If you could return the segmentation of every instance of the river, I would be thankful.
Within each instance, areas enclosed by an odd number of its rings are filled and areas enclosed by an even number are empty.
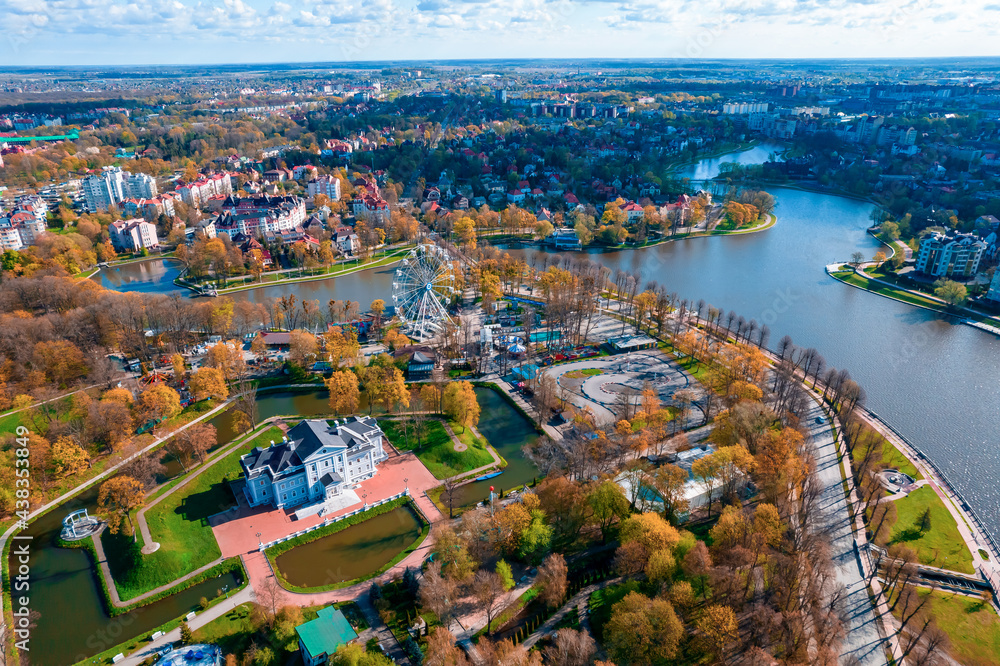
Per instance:
[[[872,205],[843,197],[770,186],[776,200],[777,225],[767,231],[740,236],[695,238],[642,249],[593,253],[593,258],[608,266],[638,272],[644,281],[654,280],[687,299],[704,301],[769,325],[771,348],[787,333],[799,347],[815,347],[833,367],[846,368],[868,393],[868,406],[886,420],[937,464],[997,538],[1000,519],[1000,491],[994,483],[1000,471],[1000,449],[996,429],[1000,422],[1000,338],[964,324],[959,320],[894,301],[839,283],[825,274],[824,265],[848,259],[855,250],[871,256],[881,244],[865,232]],[[697,180],[716,176],[720,162],[764,160],[775,147],[759,146],[732,156],[705,160],[677,174]]]

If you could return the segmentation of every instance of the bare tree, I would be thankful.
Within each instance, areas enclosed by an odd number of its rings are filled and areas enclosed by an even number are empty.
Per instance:
[[[505,590],[502,580],[496,572],[488,570],[478,570],[472,583],[473,593],[481,608],[485,612],[487,619],[487,635],[492,635],[492,622],[500,610],[505,598]]]
[[[596,641],[585,631],[578,631],[567,628],[558,631],[554,640],[543,652],[545,663],[555,666],[587,666],[597,650]]]

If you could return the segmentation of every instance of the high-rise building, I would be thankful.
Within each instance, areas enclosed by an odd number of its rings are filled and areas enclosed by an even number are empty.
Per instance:
[[[82,189],[88,210],[92,212],[102,212],[113,206],[119,207],[124,199],[146,199],[154,197],[158,194],[157,186],[154,178],[146,174],[126,172],[119,167],[105,167],[100,174],[90,175],[82,181]]]

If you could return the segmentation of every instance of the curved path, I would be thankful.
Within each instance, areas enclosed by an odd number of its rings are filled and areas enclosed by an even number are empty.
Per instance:
[[[543,372],[556,378],[557,383],[568,393],[570,402],[579,408],[591,408],[598,422],[615,421],[615,412],[610,408],[615,406],[619,394],[607,390],[607,384],[616,384],[640,392],[647,383],[655,389],[663,405],[670,405],[676,392],[685,389],[690,389],[699,399],[705,391],[694,378],[667,355],[657,350],[643,351],[564,363],[546,368]],[[567,373],[586,369],[600,369],[602,374],[584,378],[579,389],[570,388],[564,381]],[[703,420],[689,413],[685,430],[699,425]]]

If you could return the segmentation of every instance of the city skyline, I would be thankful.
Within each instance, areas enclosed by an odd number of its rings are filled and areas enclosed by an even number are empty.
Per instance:
[[[12,66],[197,64],[352,61],[535,58],[850,58],[995,56],[991,38],[1000,23],[1000,3],[966,2],[951,5],[931,0],[892,0],[885,2],[762,0],[715,0],[701,4],[645,0],[638,2],[584,2],[531,0],[468,2],[456,0],[368,0],[352,4],[309,2],[298,7],[279,1],[221,0],[217,2],[144,0],[100,6],[85,0],[21,4],[5,0],[0,10],[7,28],[4,62]]]

